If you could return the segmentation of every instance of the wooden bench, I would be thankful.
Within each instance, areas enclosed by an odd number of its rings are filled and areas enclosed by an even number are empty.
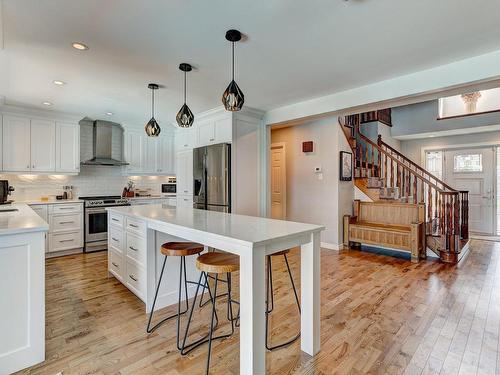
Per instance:
[[[412,262],[417,262],[421,259],[425,258],[425,230],[424,225],[425,205],[395,202],[362,202],[356,199],[354,202],[354,216],[344,215],[344,246],[349,247],[354,245],[365,244],[376,245],[384,247],[403,250],[411,252],[411,258]]]

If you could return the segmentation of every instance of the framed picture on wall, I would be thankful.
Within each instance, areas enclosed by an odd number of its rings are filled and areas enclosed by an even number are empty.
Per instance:
[[[340,154],[340,180],[343,181],[351,181],[352,179],[352,154],[351,152],[341,151]]]

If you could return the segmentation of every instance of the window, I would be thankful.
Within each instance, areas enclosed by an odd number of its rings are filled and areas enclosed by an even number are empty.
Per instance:
[[[483,168],[482,163],[482,154],[464,154],[460,155],[454,155],[454,173],[473,172],[482,172]]]
[[[443,152],[441,151],[428,151],[426,154],[426,168],[429,172],[435,176],[440,179],[442,179],[443,163]]]

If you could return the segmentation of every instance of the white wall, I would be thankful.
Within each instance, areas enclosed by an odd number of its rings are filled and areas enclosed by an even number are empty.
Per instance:
[[[423,166],[424,162],[422,159],[422,150],[425,148],[446,148],[462,146],[465,147],[471,147],[475,145],[500,145],[500,131],[494,131],[496,132],[480,133],[474,133],[465,135],[461,135],[442,137],[437,137],[403,141],[401,142],[402,152],[413,161]]]
[[[342,242],[342,215],[352,212],[353,186],[352,182],[339,182],[339,150],[351,151],[337,122],[337,118],[330,117],[300,125],[275,130],[271,132],[271,143],[282,142],[286,143],[287,201],[287,220],[326,225],[326,230],[320,235],[323,246],[337,249]],[[314,141],[314,153],[302,153],[302,141]],[[323,178],[321,181],[313,169],[321,165],[323,172]]]

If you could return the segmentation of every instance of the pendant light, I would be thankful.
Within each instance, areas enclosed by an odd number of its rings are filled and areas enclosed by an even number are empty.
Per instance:
[[[194,120],[194,116],[192,112],[186,103],[186,77],[188,72],[192,70],[192,66],[187,63],[182,63],[179,65],[179,69],[184,72],[184,103],[179,111],[176,116],[176,120],[179,126],[185,128],[192,126]]]
[[[149,137],[156,137],[160,135],[161,129],[159,125],[154,117],[154,91],[158,89],[159,85],[154,83],[150,83],[147,88],[151,89],[152,93],[152,116],[150,120],[148,122],[145,127],[145,131]]]
[[[234,43],[241,40],[241,35],[240,31],[236,30],[228,30],[226,33],[225,38],[232,43],[232,80],[229,85],[224,92],[222,97],[222,101],[226,110],[229,111],[240,111],[244,103],[244,95],[234,80]]]

